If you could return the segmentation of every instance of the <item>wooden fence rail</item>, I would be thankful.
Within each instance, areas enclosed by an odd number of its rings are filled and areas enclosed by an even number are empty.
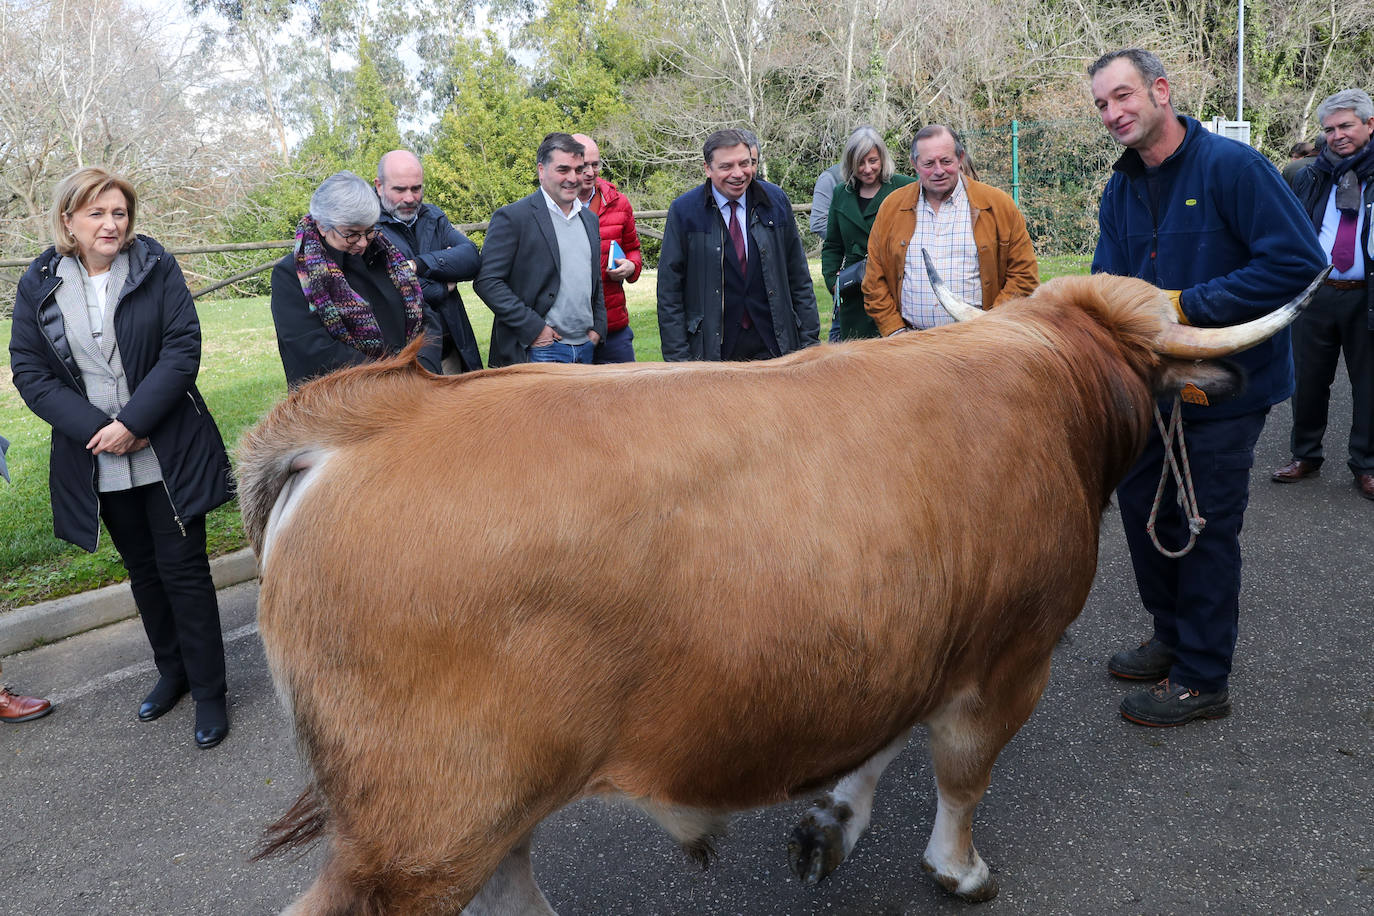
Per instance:
[[[272,241],[219,244],[168,249],[173,256],[288,249],[294,245],[294,239]],[[272,268],[280,258],[275,257],[271,260],[257,265],[191,292],[193,297],[199,297],[242,281]],[[666,219],[668,210],[646,210],[634,212],[635,221]],[[459,224],[455,227],[465,233],[486,231],[490,221]],[[26,267],[33,259],[0,259],[0,270],[7,268]],[[660,230],[650,227],[637,226],[639,233],[662,241],[663,235]],[[794,214],[809,214],[811,207],[810,203],[792,205]],[[0,274],[0,279],[12,284],[17,284],[17,278],[7,274]]]

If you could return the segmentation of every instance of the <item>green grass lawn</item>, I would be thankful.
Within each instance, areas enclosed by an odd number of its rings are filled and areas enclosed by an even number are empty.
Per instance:
[[[0,611],[121,581],[126,574],[103,529],[98,552],[90,555],[53,537],[47,482],[49,427],[28,411],[10,382],[8,359],[0,363],[0,434],[12,441],[8,459],[13,485],[6,487],[0,480]],[[231,452],[238,439],[286,390],[266,297],[209,301],[198,304],[204,342],[199,386]],[[647,270],[638,282],[626,288],[636,353],[641,362],[661,360],[655,305],[655,274]],[[207,519],[211,556],[226,553],[244,546],[236,502],[213,511]],[[485,359],[493,317],[465,283],[460,287]],[[1088,270],[1086,258],[1046,258],[1041,261],[1042,279]],[[811,264],[822,321],[822,340],[828,330],[831,302],[820,282],[818,261]],[[10,322],[0,320],[0,345],[9,348]]]

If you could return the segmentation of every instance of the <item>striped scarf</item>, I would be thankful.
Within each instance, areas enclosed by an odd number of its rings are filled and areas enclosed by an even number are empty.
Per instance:
[[[295,236],[295,254],[296,270],[308,308],[317,316],[331,337],[374,359],[388,355],[383,338],[372,307],[351,289],[340,266],[326,254],[321,233],[313,217],[307,214],[299,222]],[[407,267],[405,256],[382,234],[371,242],[385,257],[388,277],[402,295],[405,309],[405,337],[409,341],[422,331],[422,291],[413,272]]]

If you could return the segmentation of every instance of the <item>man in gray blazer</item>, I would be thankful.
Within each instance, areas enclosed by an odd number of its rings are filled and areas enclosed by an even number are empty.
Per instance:
[[[579,195],[585,148],[567,133],[549,133],[539,147],[537,158],[539,190],[496,211],[491,220],[482,251],[482,265],[472,288],[495,314],[488,364],[492,368],[527,362],[592,363],[595,346],[606,336],[607,322],[602,285],[598,218],[582,204]]]

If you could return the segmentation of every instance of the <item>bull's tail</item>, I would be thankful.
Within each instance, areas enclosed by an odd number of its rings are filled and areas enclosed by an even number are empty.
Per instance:
[[[254,863],[291,849],[297,849],[302,855],[307,847],[321,836],[327,825],[327,809],[323,797],[313,780],[303,791],[291,808],[278,820],[264,830],[261,848],[250,858]]]
[[[236,450],[239,504],[245,534],[261,562],[264,555],[264,540],[272,509],[293,474],[308,470],[332,448],[386,430],[413,400],[427,380],[435,380],[418,365],[418,354],[425,339],[419,337],[392,359],[346,369],[305,384],[273,408],[255,427],[244,434]]]

